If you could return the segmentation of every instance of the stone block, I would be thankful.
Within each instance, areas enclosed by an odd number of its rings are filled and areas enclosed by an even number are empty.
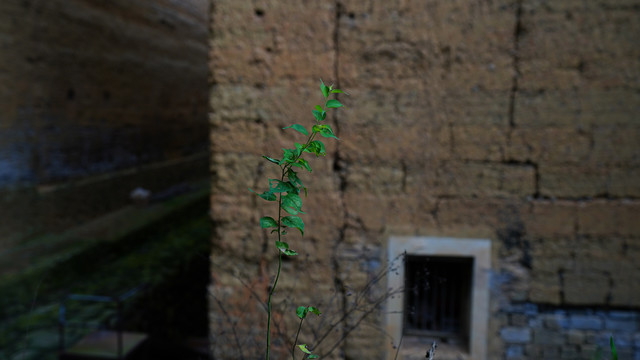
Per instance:
[[[470,196],[512,196],[525,197],[535,194],[535,170],[532,166],[526,165],[471,163],[450,162],[443,165],[438,171],[438,192],[443,195]]]
[[[608,189],[609,174],[607,169],[582,166],[553,166],[544,164],[539,166],[539,190],[541,195],[554,198],[558,197],[563,198],[580,198],[600,196],[607,193]]]
[[[330,66],[333,55],[331,43],[333,36],[324,30],[327,23],[331,23],[334,16],[334,10],[330,4],[317,4],[294,8],[286,2],[270,3],[255,9],[252,4],[225,1],[217,4],[212,16],[212,30],[217,36],[213,37],[211,43],[212,50],[211,68],[218,83],[234,83],[245,78],[247,83],[255,83],[270,86],[275,81],[282,79],[317,79],[322,75],[331,74]],[[313,16],[316,21],[311,24],[301,21],[290,21],[294,19],[301,19]]]
[[[412,224],[424,226],[435,226],[435,220],[432,214],[435,208],[435,201],[425,194],[417,194],[415,195],[403,194],[384,196],[378,196],[371,194],[352,192],[345,193],[345,205],[349,214],[360,222],[364,228],[368,230],[379,231],[388,226],[393,226],[397,224]]]
[[[634,320],[614,319],[609,317],[605,319],[605,329],[607,330],[618,331],[628,333],[632,333],[638,331],[639,327],[638,326],[638,321]]]
[[[402,193],[404,173],[402,167],[396,166],[384,166],[381,164],[377,167],[369,166],[355,167],[351,167],[347,173],[346,178],[346,191],[362,193],[366,193],[380,197],[391,195],[396,195]]]
[[[505,327],[500,330],[500,335],[504,342],[510,344],[525,344],[530,342],[532,338],[531,330],[527,328],[515,327]]]
[[[640,139],[640,128],[636,127],[622,126],[598,126],[593,131],[593,149],[590,155],[590,162],[597,166],[613,166],[627,168],[637,168],[640,163],[640,146],[638,146]]]
[[[546,314],[542,316],[544,328],[552,330],[567,329],[569,324],[569,320],[567,316],[563,314]]]
[[[555,272],[538,271],[533,273],[531,278],[531,282],[529,295],[530,301],[536,302],[556,304],[559,305],[561,302],[561,289],[559,275]]]
[[[594,235],[618,235],[627,236],[637,234],[640,230],[640,204],[633,201],[611,201],[600,200],[596,201],[582,202],[578,208],[578,232],[583,234]]]
[[[608,318],[616,320],[631,321],[635,320],[640,318],[640,314],[634,311],[612,310],[614,311],[609,311],[607,314]]]
[[[438,202],[436,215],[438,222],[442,227],[451,228],[457,228],[466,227],[484,229],[492,233],[498,224],[498,215],[500,204],[492,200],[486,199],[443,199]]]
[[[521,345],[511,345],[506,347],[505,354],[505,358],[511,360],[519,359],[523,359],[525,358],[524,353],[524,347]]]
[[[585,340],[585,335],[583,331],[578,330],[574,329],[569,329],[566,334],[567,338],[567,342],[568,344],[577,345],[583,344]]]
[[[595,356],[600,350],[601,352],[601,347],[592,343],[587,343],[579,345],[579,347],[580,353],[583,358],[591,358]]]
[[[449,129],[430,122],[421,122],[414,120],[410,123],[391,120],[382,113],[380,121],[375,119],[365,124],[360,124],[356,121],[358,116],[370,120],[369,109],[366,113],[359,103],[358,111],[353,109],[353,113],[340,114],[339,126],[334,129],[341,140],[339,144],[344,150],[343,154],[346,160],[351,163],[361,163],[372,166],[378,163],[393,163],[402,162],[408,165],[424,163],[431,160],[448,158],[450,154],[450,138]],[[386,111],[394,111],[390,103],[391,109]]]
[[[634,267],[625,267],[626,271],[622,270],[614,276],[611,292],[611,303],[614,305],[623,306],[627,307],[640,305],[640,293],[637,289],[640,282],[640,274],[638,274],[638,266]]]
[[[611,170],[610,175],[609,192],[611,196],[620,197],[624,198],[629,197],[635,198],[640,197],[640,185],[637,180],[640,175],[640,169],[637,167],[624,167],[620,168],[615,168]]]
[[[528,358],[542,358],[543,348],[543,346],[529,343],[531,344],[529,344],[525,345],[525,354],[526,354]]]
[[[533,332],[533,342],[536,344],[551,346],[549,345],[562,345],[564,342],[564,338],[559,331],[552,330],[548,329],[534,329]]]
[[[527,316],[524,314],[511,314],[509,318],[509,325],[510,325],[514,327],[522,327],[527,326],[528,322]]]
[[[580,93],[582,113],[580,117],[580,122],[584,124],[589,124],[609,126],[615,125],[628,126],[626,125],[636,126],[637,117],[635,117],[638,105],[640,104],[640,94],[623,88],[599,89],[590,88],[584,90]]]
[[[578,346],[565,345],[560,348],[560,359],[563,359],[572,360],[580,358],[579,354],[579,350]]]
[[[533,201],[531,211],[522,216],[528,233],[537,236],[560,236],[573,235],[575,231],[577,219],[577,207],[575,202],[563,201]],[[555,241],[551,240],[547,242],[551,247]]]
[[[455,124],[484,125],[490,124],[495,126],[502,127],[507,126],[508,122],[508,110],[509,106],[508,99],[508,93],[506,90],[500,93],[490,93],[480,92],[461,94],[452,94],[443,100],[448,117],[453,120]]]
[[[590,151],[590,141],[589,134],[577,128],[571,127],[551,127],[547,128],[519,128],[514,130],[511,134],[510,140],[507,152],[507,158],[523,162],[529,162],[553,165],[562,164],[578,164],[589,159]]]
[[[560,351],[561,347],[560,346],[556,346],[544,345],[542,348],[542,354],[541,359],[558,359],[560,356]]]
[[[516,125],[520,128],[530,128],[537,129],[555,126],[556,127],[570,127],[580,123],[582,119],[580,115],[581,104],[578,95],[573,91],[562,91],[558,90],[542,91],[534,91],[520,90],[516,98],[515,112],[514,117]],[[527,86],[526,79],[518,84],[521,86]]]
[[[582,330],[602,330],[604,325],[603,319],[596,315],[584,315],[574,314],[570,316],[570,327],[575,329]]]
[[[455,158],[465,160],[492,161],[503,161],[504,155],[507,140],[507,128],[494,126],[466,125],[457,125],[452,127],[453,151]]]
[[[609,292],[610,285],[610,278],[606,274],[597,272],[585,271],[569,271],[564,273],[563,278],[565,301],[567,304],[582,305],[594,305],[605,304],[607,296]]]

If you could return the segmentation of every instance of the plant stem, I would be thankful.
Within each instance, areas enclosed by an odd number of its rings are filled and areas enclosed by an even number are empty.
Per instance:
[[[268,302],[268,318],[266,340],[267,338],[266,351],[266,359],[269,360],[270,346],[270,330],[272,310],[271,306],[272,304],[272,296],[274,292],[280,275],[282,263],[282,253],[283,252],[279,251],[278,263],[278,267],[276,277],[272,286],[269,293]]]
[[[301,318],[294,342],[292,346],[292,360],[295,360],[295,347],[297,343],[298,337],[301,330],[302,324],[304,320],[304,318]]]
[[[269,360],[270,356],[270,332],[272,312],[272,297],[275,291],[278,280],[281,272],[282,264],[282,251],[278,250],[279,254],[278,259],[278,266],[276,276],[273,284],[269,292],[267,304],[267,308],[268,316],[267,320],[266,349],[266,360]],[[279,194],[278,199],[278,216],[277,225],[278,241],[282,241],[282,227],[281,223],[282,217],[282,194]],[[294,162],[298,160],[315,137],[317,133],[312,133],[308,138],[299,155],[294,160]],[[283,183],[287,172],[291,165],[286,165],[280,169],[282,169],[281,180]],[[300,329],[299,327],[298,332],[299,334]],[[294,352],[292,350],[292,357]],[[297,335],[296,336],[296,343],[297,341]],[[293,350],[295,349],[295,344]]]
[[[278,250],[279,255],[278,258],[278,266],[276,276],[273,284],[269,292],[267,308],[268,313],[266,341],[267,341],[266,348],[266,360],[269,360],[270,352],[270,333],[272,310],[272,297],[275,291],[279,277],[281,272],[282,262],[282,251]],[[278,205],[278,218],[277,225],[278,241],[281,241],[282,233],[281,226],[282,194],[279,194]],[[284,181],[285,173],[286,175],[287,165],[283,169],[282,167],[281,181]]]

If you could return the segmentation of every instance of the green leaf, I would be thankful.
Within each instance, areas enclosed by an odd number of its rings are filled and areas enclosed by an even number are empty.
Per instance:
[[[283,128],[283,130],[286,129],[291,128],[305,135],[306,136],[310,135],[309,134],[305,127],[299,124],[293,124],[293,125]]]
[[[613,336],[611,336],[610,339],[610,345],[612,357],[612,360],[617,360],[618,358],[617,351],[614,343]]]
[[[313,153],[317,156],[324,156],[326,155],[326,151],[325,146],[322,142],[318,140],[315,140],[311,142],[305,150],[305,152]]]
[[[343,93],[347,95],[349,95],[349,94],[339,89],[333,89],[332,88],[331,93]]]
[[[277,196],[271,192],[269,191],[265,191],[264,193],[260,194],[257,195],[267,201],[275,201],[277,200]]]
[[[295,151],[291,149],[283,149],[283,158],[279,163],[279,165],[281,165],[285,163],[292,163],[296,157]]]
[[[308,356],[308,359],[318,359],[319,357],[319,356],[315,354],[312,354]]]
[[[310,312],[318,316],[322,315],[321,314],[321,312],[316,307],[310,306],[308,308],[309,312]]]
[[[299,306],[296,311],[297,316],[301,319],[304,319],[309,311],[307,307],[301,306]]]
[[[299,254],[295,251],[290,249],[285,249],[287,250],[281,250],[285,255],[290,256],[295,256]]]
[[[261,228],[265,228],[278,227],[278,224],[276,220],[271,217],[262,217],[260,220],[260,224]]]
[[[326,111],[322,111],[314,110],[312,112],[314,116],[317,121],[321,121],[325,120],[327,114]]]
[[[296,215],[299,213],[305,214],[301,209],[302,203],[300,196],[296,193],[290,192],[286,196],[282,197],[282,209],[283,209],[292,215]]]
[[[312,129],[314,133],[320,133],[323,137],[332,138],[339,140],[335,135],[331,127],[327,124],[322,124],[324,125],[314,125]]]
[[[322,80],[321,81],[321,90],[323,94],[323,95],[326,99],[329,95],[329,88],[324,84]]]
[[[249,190],[257,195],[262,198],[268,201],[275,201],[277,200],[277,196],[269,190],[264,192],[261,194],[256,193],[256,192],[249,188]]]
[[[270,188],[269,192],[273,193],[292,192],[297,193],[298,189],[288,181],[286,182],[280,180],[274,179],[269,179]],[[273,186],[274,182],[277,185]]]
[[[281,219],[281,224],[288,227],[295,228],[296,228],[300,231],[303,236],[304,234],[304,223],[300,217],[296,216],[286,216]]]
[[[307,349],[307,345],[305,344],[301,344],[297,346],[303,351],[303,352],[307,354],[312,355],[312,352]]]
[[[288,243],[284,242],[276,241],[276,246],[280,251],[286,255],[290,256],[294,256],[299,254],[295,251],[289,248],[289,247]]]
[[[340,101],[333,99],[329,99],[326,104],[327,108],[338,108],[343,106],[343,104],[339,102]]]
[[[280,164],[280,160],[275,159],[267,156],[263,155],[263,159],[264,158],[269,161],[276,164]]]
[[[308,162],[304,159],[300,158],[299,160],[298,158],[298,164],[305,168],[307,171],[312,172],[312,170]]]
[[[315,108],[316,110],[322,112],[323,110],[323,109],[320,105],[316,105]]]
[[[293,169],[289,168],[287,172],[287,176],[289,180],[289,182],[295,186],[303,186],[303,184],[301,180],[297,175],[297,174]]]

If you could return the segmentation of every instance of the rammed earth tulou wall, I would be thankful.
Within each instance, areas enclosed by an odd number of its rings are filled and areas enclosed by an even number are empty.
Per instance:
[[[212,252],[211,323],[214,353],[220,358],[237,358],[239,345],[248,357],[260,353],[266,316],[262,306],[275,269],[273,239],[258,227],[258,219],[276,208],[252,195],[247,188],[264,190],[274,170],[260,155],[277,155],[297,137],[280,129],[293,123],[311,124],[313,106],[319,103],[319,78],[351,93],[339,98],[347,107],[332,114],[329,120],[341,141],[328,143],[328,157],[311,162],[315,172],[309,177],[305,238],[289,237],[289,244],[303,255],[286,263],[277,296],[276,333],[276,346],[288,344],[295,330],[295,306],[318,304],[327,319],[342,320],[315,350],[330,357],[381,359],[391,340],[384,333],[383,304],[361,323],[352,309],[358,291],[386,265],[386,245],[391,236],[422,236],[491,240],[490,296],[487,359],[563,358],[587,359],[614,334],[622,358],[640,358],[640,49],[640,9],[636,0],[575,1],[507,0],[397,1],[259,1],[213,0],[211,15],[211,56],[212,217],[216,225]],[[301,341],[310,343],[318,337],[308,330]],[[385,292],[384,280],[376,285],[379,292]]]

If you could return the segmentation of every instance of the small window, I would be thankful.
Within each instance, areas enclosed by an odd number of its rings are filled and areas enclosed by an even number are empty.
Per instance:
[[[387,286],[397,295],[389,298],[386,305],[385,328],[392,339],[385,348],[386,358],[394,358],[400,345],[400,355],[407,356],[421,352],[435,340],[438,344],[438,353],[443,357],[461,359],[487,360],[489,305],[489,279],[491,271],[491,240],[420,236],[402,237],[389,237],[387,245],[387,261],[392,270],[388,273]]]
[[[442,342],[460,346],[468,349],[470,330],[471,294],[471,280],[473,272],[473,258],[466,257],[422,256],[407,255],[405,259],[405,278],[403,331],[405,335],[416,335],[440,338]]]

